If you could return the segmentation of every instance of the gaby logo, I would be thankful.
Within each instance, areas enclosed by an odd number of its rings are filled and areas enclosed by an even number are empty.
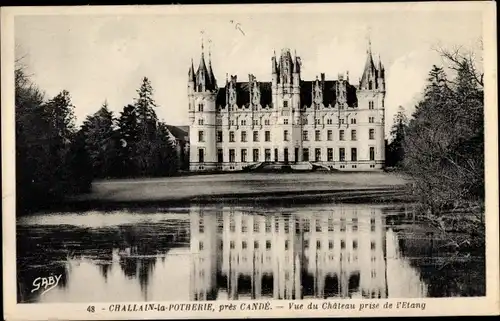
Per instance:
[[[62,274],[61,274],[57,276],[41,277],[36,278],[33,282],[33,287],[34,287],[31,291],[32,293],[38,290],[43,289],[43,292],[40,294],[42,295],[51,290],[57,286],[62,276]]]

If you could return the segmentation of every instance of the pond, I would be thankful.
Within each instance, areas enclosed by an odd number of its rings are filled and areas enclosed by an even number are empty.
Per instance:
[[[403,298],[485,296],[485,257],[448,252],[445,239],[430,227],[415,221],[411,204],[314,204],[301,205],[268,207],[227,205],[131,210],[43,213],[17,218],[17,235],[18,303],[43,302],[193,301],[204,300],[334,298]]]

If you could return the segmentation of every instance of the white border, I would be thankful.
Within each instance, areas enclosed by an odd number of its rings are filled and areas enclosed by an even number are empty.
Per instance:
[[[208,318],[300,317],[379,316],[491,315],[500,313],[499,292],[499,256],[498,175],[497,140],[498,136],[497,117],[497,97],[496,6],[495,2],[469,1],[465,2],[332,4],[228,5],[188,6],[170,5],[166,6],[36,7],[13,7],[1,9],[1,30],[2,138],[2,151],[3,247],[4,320],[63,319],[118,319],[139,318],[143,319]],[[17,304],[15,269],[15,163],[14,126],[14,15],[97,15],[185,14],[230,13],[309,12],[324,12],[328,10],[343,11],[382,11],[402,9],[424,11],[467,11],[471,10],[483,12],[483,27],[485,86],[485,126],[486,206],[486,253],[486,266],[487,296],[480,298],[452,298],[399,300],[395,299],[381,300],[347,300],[329,301],[345,303],[371,302],[378,303],[405,301],[426,303],[426,310],[368,310],[364,312],[344,310],[307,310],[297,311],[285,309],[261,310],[249,312],[239,310],[224,313],[150,312],[143,313],[137,312],[112,313],[105,310],[110,304],[97,303],[75,304]],[[289,301],[271,301],[272,306],[280,305],[287,306]],[[96,306],[97,313],[86,312],[89,305]],[[306,305],[310,302],[323,302],[324,300],[300,300]],[[246,301],[231,302],[240,305]],[[221,303],[214,302],[215,307]],[[173,302],[161,303],[167,305]]]

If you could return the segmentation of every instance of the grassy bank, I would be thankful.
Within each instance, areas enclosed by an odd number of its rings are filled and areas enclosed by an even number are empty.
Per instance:
[[[195,175],[179,177],[103,180],[93,182],[91,193],[68,197],[61,204],[53,204],[58,207],[65,207],[69,209],[86,209],[151,206],[174,206],[195,203],[216,203],[225,202],[252,203],[278,203],[283,205],[299,203],[338,202],[375,202],[408,201],[408,196],[405,189],[409,181],[399,174],[379,172],[367,173],[322,173],[235,173],[211,175]]]

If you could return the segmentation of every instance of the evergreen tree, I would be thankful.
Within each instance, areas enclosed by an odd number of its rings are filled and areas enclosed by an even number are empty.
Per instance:
[[[157,151],[155,149],[155,139],[157,138],[158,120],[155,110],[156,104],[153,98],[153,89],[148,78],[144,76],[141,86],[137,92],[138,96],[135,100],[134,106],[137,114],[138,128],[138,139],[136,160],[140,176],[141,175],[151,175],[157,172],[158,165],[156,154],[157,156]]]
[[[84,123],[82,128],[85,138],[85,146],[90,160],[93,166],[93,176],[100,178],[116,176],[116,165],[118,154],[116,136],[114,130],[114,124],[113,113],[108,108],[107,102],[106,101],[97,112],[91,116],[88,116]]]
[[[123,176],[133,177],[139,175],[137,157],[138,153],[139,135],[139,124],[135,105],[126,105],[123,109],[118,120],[118,124],[119,150],[118,148],[119,167]]]
[[[392,140],[388,147],[388,156],[386,160],[388,166],[400,166],[404,158],[404,143],[408,122],[405,112],[404,107],[400,106],[397,113],[394,117],[394,123],[391,129],[391,134]]]

